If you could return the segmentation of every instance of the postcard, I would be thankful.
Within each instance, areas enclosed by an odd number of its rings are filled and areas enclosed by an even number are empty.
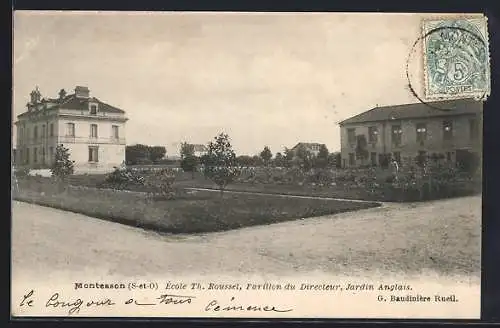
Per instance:
[[[482,110],[490,91],[490,62],[487,19],[483,14],[191,12],[126,12],[16,11],[13,15],[13,92],[11,316],[22,317],[380,318],[476,319],[480,317],[481,264]]]

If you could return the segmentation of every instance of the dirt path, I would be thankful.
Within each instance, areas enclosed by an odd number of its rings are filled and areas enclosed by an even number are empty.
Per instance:
[[[362,203],[379,203],[383,206],[387,206],[391,204],[396,205],[397,203],[382,202],[376,201],[369,201],[353,199],[337,198],[330,197],[312,196],[295,195],[272,193],[243,191],[225,190],[224,193],[241,194],[257,195],[266,196],[271,196],[292,198],[307,199],[333,200],[342,201],[346,201]],[[216,189],[206,188],[202,188],[188,187],[190,188],[184,188],[187,190],[198,191],[221,192]]]
[[[147,274],[188,274],[210,275],[225,274],[244,275],[253,274],[288,275],[316,272],[355,275],[365,275],[370,272],[413,274],[422,269],[430,272],[448,266],[450,275],[479,276],[480,242],[480,196],[420,204],[400,204],[323,217],[299,220],[265,226],[259,226],[218,233],[191,235],[163,235],[76,214],[19,202],[13,202],[12,237],[13,274],[37,275],[46,272],[98,272],[109,275],[132,276]],[[442,239],[433,226],[450,226],[461,235],[455,238],[451,233],[447,238],[461,241],[461,245],[450,244],[442,245]],[[445,252],[441,258],[439,252]]]

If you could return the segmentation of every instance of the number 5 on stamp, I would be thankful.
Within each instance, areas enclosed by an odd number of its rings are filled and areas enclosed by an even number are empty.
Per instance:
[[[444,99],[473,98],[485,100],[490,92],[490,70],[488,44],[487,21],[485,16],[470,18],[458,18],[435,20],[423,20],[423,27],[425,93],[426,99]]]

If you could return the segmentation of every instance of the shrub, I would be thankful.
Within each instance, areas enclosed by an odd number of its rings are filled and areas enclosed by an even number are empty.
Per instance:
[[[329,184],[335,181],[335,179],[334,175],[332,171],[327,169],[317,169],[307,175],[307,182],[311,183],[320,184]]]
[[[305,175],[304,171],[302,170],[298,167],[292,167],[294,168],[287,169],[284,175],[284,180],[286,183],[293,184],[302,184],[304,181],[306,176]]]
[[[69,149],[64,147],[62,144],[56,147],[55,154],[55,159],[51,169],[52,176],[62,180],[68,176],[74,174],[74,161],[70,160],[70,156]]]
[[[104,184],[114,189],[125,189],[131,185],[145,185],[145,180],[140,174],[135,171],[131,169],[123,168],[115,168],[115,170],[107,175],[104,181]]]
[[[468,173],[472,175],[476,173],[478,170],[480,166],[480,159],[478,155],[471,152],[464,152],[460,161],[458,165],[461,170]]]
[[[338,183],[346,183],[355,182],[356,176],[352,170],[348,170],[344,171],[338,172],[336,176],[335,177],[335,182]]]
[[[171,199],[175,198],[175,191],[173,187],[175,180],[175,173],[172,169],[164,168],[156,171],[148,177],[146,184],[151,191],[150,196],[152,196],[154,200],[158,200]]]
[[[16,178],[20,178],[29,176],[30,174],[30,168],[26,167],[16,167],[14,170],[14,174]]]

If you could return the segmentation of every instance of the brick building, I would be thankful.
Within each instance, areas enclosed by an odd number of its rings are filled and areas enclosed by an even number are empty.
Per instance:
[[[434,102],[426,104],[420,103],[393,106],[377,107],[345,120],[339,123],[341,132],[341,153],[342,167],[356,167],[366,165],[378,165],[385,166],[391,158],[401,163],[405,159],[413,159],[419,156],[437,156],[443,160],[457,163],[471,152],[481,157],[482,121],[482,102],[470,99],[460,100]]]

